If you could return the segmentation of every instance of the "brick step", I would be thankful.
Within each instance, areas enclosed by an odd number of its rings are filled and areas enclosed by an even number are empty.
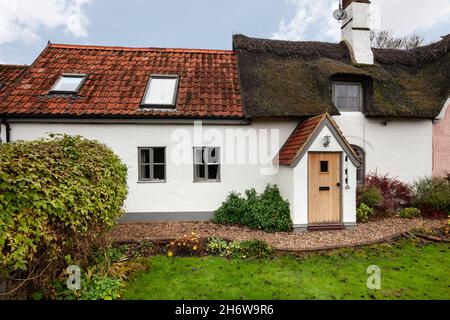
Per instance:
[[[344,225],[342,224],[322,224],[318,225],[312,225],[308,226],[308,230],[311,231],[330,230],[337,230],[344,229]]]

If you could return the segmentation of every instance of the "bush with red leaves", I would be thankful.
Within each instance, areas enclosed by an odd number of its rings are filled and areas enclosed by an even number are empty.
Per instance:
[[[412,197],[412,191],[410,187],[406,183],[402,182],[396,178],[391,177],[387,174],[383,176],[375,173],[367,175],[365,179],[365,185],[368,187],[377,187],[381,192],[384,198],[382,208],[386,213],[394,213],[400,208],[405,207],[410,205]]]
[[[449,213],[450,215],[450,181],[444,178],[424,178],[415,182],[412,186],[414,194],[412,203],[417,207],[421,209],[423,216],[433,218],[446,218]]]

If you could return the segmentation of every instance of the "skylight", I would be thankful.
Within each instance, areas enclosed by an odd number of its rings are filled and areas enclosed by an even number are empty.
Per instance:
[[[149,80],[142,104],[143,106],[162,107],[174,107],[176,103],[178,84],[179,77],[175,75],[152,75]]]
[[[63,74],[58,80],[55,84],[51,91],[53,93],[74,93],[78,92],[78,91],[82,85],[86,77],[86,75],[80,74]]]

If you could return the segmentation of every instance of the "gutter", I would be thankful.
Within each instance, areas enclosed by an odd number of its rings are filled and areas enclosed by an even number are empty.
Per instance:
[[[219,118],[157,118],[135,117],[84,117],[62,116],[50,116],[32,117],[24,115],[26,116],[8,116],[10,123],[60,123],[95,124],[193,124],[197,121],[202,121],[203,124],[228,125],[249,125],[252,121],[247,118],[225,118],[221,119]]]
[[[6,134],[6,143],[9,143],[10,141],[10,135],[11,127],[9,123],[6,119],[3,119],[0,123],[4,125],[5,126]]]

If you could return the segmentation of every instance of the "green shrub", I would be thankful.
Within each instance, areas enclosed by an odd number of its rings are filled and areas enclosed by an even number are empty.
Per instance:
[[[218,255],[223,257],[243,259],[256,259],[269,258],[273,256],[275,251],[271,246],[264,241],[255,239],[256,240],[252,240],[234,241],[229,243],[221,238],[215,237],[211,237],[206,246],[206,252],[214,255]]]
[[[419,217],[421,216],[421,212],[420,209],[416,208],[403,208],[399,213],[402,218],[410,219],[412,218]]]
[[[83,267],[92,250],[102,238],[103,234],[114,226],[122,213],[122,206],[127,193],[126,177],[127,168],[110,148],[95,141],[87,140],[79,136],[59,136],[50,135],[50,139],[0,144],[0,268],[6,277],[34,278],[34,286],[41,280],[48,284],[54,275],[66,267],[66,262],[76,263]],[[38,273],[41,277],[35,277]]]
[[[241,224],[246,214],[247,203],[246,199],[239,194],[240,193],[231,192],[221,206],[215,213],[213,219],[214,222],[217,223],[231,225],[236,225]]]
[[[216,223],[230,225],[238,225],[245,226],[250,228],[263,230],[268,232],[285,231],[292,231],[292,222],[290,214],[289,202],[283,199],[276,185],[268,185],[262,194],[258,195],[254,188],[245,191],[245,196],[235,193],[231,193],[215,213],[213,220]]]
[[[80,295],[79,300],[111,300],[120,298],[122,289],[124,285],[123,281],[119,278],[109,277],[108,276],[98,277],[95,276],[88,280],[81,281],[82,290]]]
[[[358,187],[357,196],[357,201],[358,205],[363,203],[372,208],[376,207],[378,205],[382,204],[384,199],[382,194],[379,188],[375,186],[360,186],[362,187]]]
[[[107,246],[95,252],[91,255],[89,265],[85,270],[81,269],[80,290],[71,290],[67,288],[66,283],[68,275],[65,271],[59,278],[54,280],[52,285],[54,293],[52,297],[59,300],[111,300],[120,298],[126,281],[131,273],[141,271],[146,271],[149,266],[148,261],[144,259],[139,259],[128,260],[128,256],[129,246],[123,245],[117,247]]]
[[[228,247],[228,243],[224,240],[220,238],[216,237],[213,237],[209,239],[209,240],[206,247],[206,252],[212,254],[216,255],[225,256],[227,252]]]
[[[419,208],[426,207],[436,210],[440,210],[445,212],[450,213],[450,181],[446,179],[440,178],[425,178],[418,181],[413,184],[413,205]]]
[[[120,298],[125,284],[121,278],[97,274],[89,275],[82,271],[80,280],[81,290],[73,290],[67,289],[64,281],[54,281],[54,287],[56,291],[56,299],[61,300],[112,300]]]
[[[255,239],[253,240],[236,241],[229,244],[227,251],[226,256],[233,258],[246,259],[257,259],[268,258],[272,257],[274,253],[274,249],[268,244],[264,241]]]
[[[357,221],[362,222],[363,222],[367,221],[374,210],[365,204],[363,203],[361,203],[359,207],[358,207],[356,211],[357,215]]]

